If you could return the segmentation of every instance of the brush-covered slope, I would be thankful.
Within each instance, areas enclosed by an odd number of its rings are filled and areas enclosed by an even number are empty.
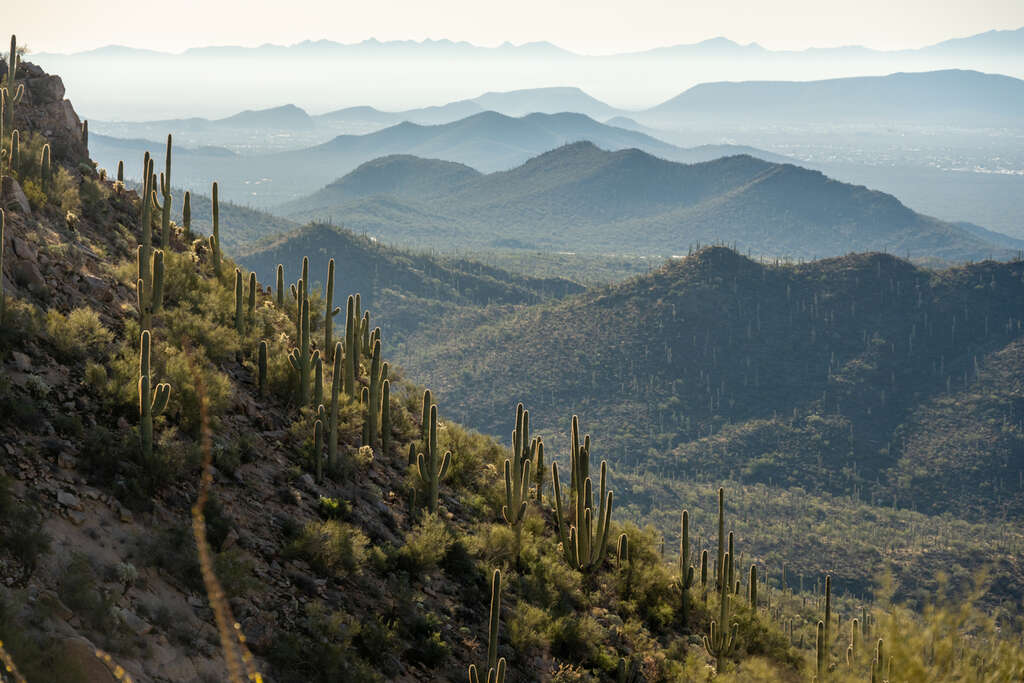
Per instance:
[[[418,331],[429,335],[437,320],[461,318],[478,322],[496,317],[512,306],[528,305],[581,292],[582,286],[561,278],[536,278],[519,275],[468,260],[435,257],[427,254],[385,246],[344,229],[322,224],[314,224],[281,236],[270,244],[239,256],[239,261],[257,274],[262,282],[274,282],[278,263],[285,266],[286,283],[297,278],[303,257],[309,257],[311,282],[317,287],[325,286],[329,259],[336,260],[335,292],[360,291],[363,306],[374,312],[383,329],[388,330],[387,344],[401,344]]]
[[[1019,532],[1000,523],[952,521],[794,490],[730,486],[723,527],[735,530],[742,591],[745,560],[773,568],[754,605],[678,583],[673,554],[659,551],[659,533],[620,521],[631,517],[678,529],[679,507],[686,504],[693,524],[686,560],[713,546],[717,485],[608,473],[616,495],[609,536],[614,551],[585,572],[570,567],[553,514],[550,480],[526,481],[525,523],[515,532],[504,519],[506,447],[441,417],[433,430],[439,450],[453,452],[446,477],[432,488],[409,463],[408,453],[423,449],[422,390],[390,365],[388,411],[378,440],[367,405],[356,397],[379,365],[356,347],[349,389],[328,407],[305,405],[330,393],[330,384],[305,393],[288,356],[302,359],[308,350],[326,354],[316,315],[309,350],[294,306],[260,287],[238,295],[235,267],[174,226],[161,241],[164,301],[150,316],[139,312],[137,249],[142,237],[139,197],[93,172],[80,144],[56,150],[53,182],[36,188],[39,170],[27,155],[5,176],[0,342],[0,640],[6,677],[65,683],[149,682],[262,680],[285,682],[462,680],[469,664],[484,664],[487,640],[508,665],[508,683],[554,680],[608,681],[629,665],[651,683],[706,679],[713,667],[720,683],[761,683],[806,679],[813,667],[815,626],[822,615],[818,593],[795,589],[794,572],[812,584],[826,572],[833,574],[833,614],[873,614],[863,640],[898,631],[899,660],[927,680],[970,680],[982,660],[994,680],[1012,680],[1024,665],[1015,618],[1020,603]],[[30,84],[32,98],[15,115],[33,152],[49,130],[53,141],[80,139],[70,108]],[[928,623],[904,608],[872,603],[864,587],[887,584],[882,567],[892,567],[903,597],[952,597],[956,607],[928,613]],[[700,645],[722,603],[738,637],[730,653]],[[996,569],[985,611],[962,598],[970,571],[990,563]],[[339,451],[324,468],[319,417],[338,427],[325,432]],[[847,643],[838,628],[823,655],[836,666]],[[863,653],[851,663],[856,680],[867,678],[871,659]],[[505,580],[492,603],[490,579],[497,568]],[[260,342],[268,346],[266,374],[258,371]],[[983,638],[963,638],[963,616]],[[490,604],[498,633],[488,638]],[[41,110],[56,103],[56,119]],[[954,575],[942,588],[936,576]]]
[[[821,173],[741,155],[690,165],[665,160],[635,149],[606,151],[586,141],[549,151],[512,170],[475,177],[467,173],[457,182],[432,168],[436,163],[402,157],[382,160],[356,170],[308,198],[282,206],[280,211],[298,220],[329,216],[358,231],[365,231],[381,238],[442,248],[453,241],[461,245],[485,247],[508,238],[543,249],[668,255],[683,253],[694,243],[724,241],[756,253],[807,257],[870,250],[891,251],[917,258],[960,260],[1012,253],[961,228],[915,213],[890,195],[831,180]],[[367,182],[377,165],[389,167],[394,185]]]
[[[517,311],[501,322],[462,332],[458,348],[424,339],[410,342],[411,357],[403,359],[418,378],[433,385],[458,418],[497,432],[507,400],[489,393],[486,386],[507,386],[546,415],[563,405],[612,436],[604,451],[615,465],[657,471],[680,479],[734,477],[743,481],[807,487],[901,505],[984,518],[993,503],[1019,520],[1024,514],[1017,486],[1024,473],[1024,445],[1018,391],[1024,360],[1018,340],[1024,315],[1024,262],[988,262],[937,273],[889,256],[874,253],[796,265],[762,265],[723,247],[708,248],[646,276],[561,301]],[[955,444],[955,453],[942,449],[940,442]],[[957,460],[956,475],[943,462]]]

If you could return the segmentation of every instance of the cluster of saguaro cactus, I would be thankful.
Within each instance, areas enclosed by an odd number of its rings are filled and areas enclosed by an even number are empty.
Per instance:
[[[373,343],[369,376],[369,386],[363,389],[367,399],[365,403],[365,422],[367,433],[367,438],[363,444],[373,447],[381,435],[383,421],[387,421],[390,430],[390,407],[383,399],[383,385],[388,380],[389,364],[382,361],[381,348],[381,341],[378,336]]]
[[[151,462],[153,453],[153,418],[163,412],[167,405],[171,388],[168,383],[158,383],[154,387],[151,375],[151,335],[149,329],[142,330],[140,345],[140,358],[138,388],[141,450],[144,462]]]
[[[356,399],[360,398],[360,393],[357,388],[361,354],[360,343],[361,322],[360,301],[360,295],[358,294],[348,296],[346,318],[345,347],[345,391],[351,398]]]
[[[5,140],[6,131],[14,130],[14,108],[21,100],[24,94],[24,84],[15,84],[16,74],[20,60],[17,54],[16,36],[12,34],[11,39],[9,57],[7,61],[7,72],[3,80],[0,84],[0,140]]]
[[[563,503],[558,475],[557,463],[552,463],[552,479],[554,490],[556,522],[566,561],[573,568],[586,574],[600,567],[606,555],[613,499],[613,494],[606,487],[607,461],[601,461],[598,507],[594,507],[592,482],[589,475],[590,439],[587,435],[581,445],[579,438],[578,418],[574,415],[571,422],[570,463],[572,477],[569,503],[574,507],[572,519],[567,519],[563,511]]]
[[[886,683],[887,679],[884,675],[885,674],[884,667],[885,660],[884,653],[884,644],[883,639],[879,638],[877,642],[870,670],[871,674],[871,683]]]
[[[501,576],[500,571],[496,569],[493,573],[492,578],[488,636],[487,674],[485,679],[486,683],[504,683],[506,668],[506,659],[498,657],[498,635],[500,611]],[[480,679],[475,665],[470,665],[468,671],[469,683],[480,683]]]
[[[719,607],[719,618],[710,622],[708,635],[703,636],[703,643],[707,654],[715,660],[715,667],[720,670],[723,659],[732,653],[737,643],[738,624],[729,625],[730,617],[729,603],[732,598],[732,590],[725,581],[721,581],[719,593],[720,602]],[[722,565],[719,569],[721,577],[725,575],[725,565],[729,560],[728,553],[723,558]]]
[[[682,628],[686,628],[688,624],[690,602],[689,589],[693,586],[696,569],[690,562],[689,525],[689,514],[687,510],[683,510],[681,514],[680,530],[681,532],[678,565],[680,593],[680,616]]]
[[[513,442],[512,458],[504,460],[505,504],[502,509],[502,515],[506,523],[514,530],[516,541],[516,556],[518,557],[521,540],[521,532],[527,509],[529,491],[531,467],[540,442],[539,436],[530,441],[529,411],[525,410],[523,404],[519,403],[516,409],[516,423],[512,438]]]
[[[450,467],[452,456],[451,451],[447,451],[441,456],[437,443],[437,405],[430,405],[429,412],[428,427],[426,431],[425,446],[424,451],[417,454],[417,470],[420,478],[426,489],[426,506],[429,512],[433,513],[437,511],[439,487],[440,481],[445,478]]]
[[[299,330],[298,345],[289,355],[289,360],[293,368],[298,374],[299,405],[306,405],[310,398],[310,372],[319,357],[319,351],[310,351],[310,331],[309,308],[310,303],[308,297],[303,297],[299,307]]]

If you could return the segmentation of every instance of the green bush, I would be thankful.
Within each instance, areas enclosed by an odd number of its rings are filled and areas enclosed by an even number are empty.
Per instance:
[[[54,309],[49,309],[46,314],[46,330],[56,350],[66,358],[103,357],[107,346],[113,341],[113,334],[103,326],[97,313],[89,308],[75,308],[66,317]]]
[[[399,551],[399,563],[401,567],[413,573],[424,573],[436,568],[447,553],[454,540],[444,521],[436,514],[424,513],[421,519],[405,536],[405,544]]]
[[[302,558],[323,575],[354,574],[361,570],[366,558],[366,549],[369,542],[365,535],[357,528],[336,520],[328,520],[320,522],[310,522],[304,528],[300,536],[290,543],[285,550],[287,556]]]

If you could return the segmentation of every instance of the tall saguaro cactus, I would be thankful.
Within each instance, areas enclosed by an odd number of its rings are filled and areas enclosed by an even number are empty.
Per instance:
[[[602,460],[600,471],[599,506],[594,508],[592,484],[589,474],[589,436],[584,438],[584,444],[580,445],[578,437],[578,417],[573,415],[571,431],[571,467],[574,474],[570,502],[574,507],[574,518],[567,520],[563,512],[563,504],[558,474],[557,463],[552,463],[552,476],[555,500],[556,522],[566,561],[573,568],[584,573],[588,573],[600,567],[606,555],[613,499],[613,493],[606,488],[607,462]]]
[[[170,215],[172,206],[171,185],[171,161],[172,137],[169,133],[167,137],[165,160],[165,171],[160,174],[159,181],[160,193],[163,198],[162,204],[157,198],[157,193],[155,185],[152,192],[153,207],[161,213],[161,246],[166,249],[169,245],[170,235]]]
[[[5,211],[0,207],[0,326],[3,325],[5,314],[5,300],[6,296],[3,287],[3,265],[5,245]]]
[[[309,303],[308,298],[304,298],[300,305],[300,334],[297,348],[293,349],[289,356],[289,360],[293,368],[298,374],[299,406],[304,405],[308,402],[310,393],[310,372],[313,362],[310,350],[310,336]]]
[[[359,372],[360,351],[359,346],[359,333],[360,317],[359,294],[348,296],[346,318],[345,357],[345,375],[344,380],[345,392],[353,399],[358,398],[357,387],[357,379]]]
[[[153,388],[151,374],[151,335],[149,330],[143,330],[140,343],[140,365],[138,385],[141,451],[144,462],[151,462],[153,454],[153,418],[163,412],[167,405],[171,388],[168,383],[159,383]]]
[[[429,512],[433,513],[437,511],[439,487],[440,481],[445,478],[450,467],[452,456],[451,450],[440,455],[437,443],[437,406],[433,404],[430,408],[429,425],[425,451],[417,454],[417,469],[421,480],[427,488],[426,506]]]
[[[380,415],[382,403],[382,381],[386,377],[381,358],[381,340],[376,340],[373,346],[369,378],[367,414],[366,418],[368,427],[369,441],[368,445],[373,446],[376,442],[380,433]]]
[[[530,475],[533,457],[537,447],[537,439],[530,443],[529,420],[529,411],[525,410],[523,404],[519,403],[516,409],[516,424],[513,433],[512,458],[504,460],[505,504],[502,509],[502,515],[505,521],[514,530],[516,541],[516,557],[518,561],[523,523],[525,519],[529,495]]]
[[[486,679],[487,683],[504,683],[506,666],[505,658],[498,658],[498,636],[500,613],[501,572],[496,569],[492,575],[491,596],[489,617],[487,673]],[[470,683],[479,683],[479,676],[475,665],[470,665],[468,673]]]
[[[342,343],[337,341],[334,352],[328,421],[328,469],[333,472],[337,466],[338,419],[339,407],[339,399],[343,382],[343,358]]]
[[[219,234],[219,211],[218,182],[212,183],[212,218],[213,220],[212,233],[210,237],[210,245],[213,258],[213,266],[215,275],[219,280],[221,273],[221,252]]]
[[[715,660],[716,670],[721,670],[722,660],[731,654],[737,643],[738,624],[734,623],[730,628],[729,623],[730,618],[729,603],[732,591],[728,586],[726,581],[721,581],[719,593],[720,602],[718,620],[711,620],[709,627],[709,634],[703,637],[703,643],[707,654]],[[720,576],[724,576],[725,564],[729,559],[727,552],[723,558],[723,565],[720,569]]]
[[[333,301],[335,274],[335,260],[331,258],[328,265],[328,274],[325,295],[324,346],[323,344],[324,353],[332,353],[333,347],[334,317],[340,313],[340,307],[333,307]],[[327,362],[333,362],[333,358],[326,358]]]
[[[12,34],[11,39],[9,56],[7,62],[7,72],[4,79],[0,85],[0,101],[2,101],[2,116],[0,116],[0,139],[3,139],[3,135],[14,128],[14,107],[22,100],[24,93],[24,84],[15,84],[16,74],[20,61],[17,52],[16,36]]]
[[[680,547],[678,565],[680,592],[680,611],[682,627],[686,628],[688,624],[690,602],[689,589],[693,586],[696,569],[689,561],[690,556],[689,539],[689,515],[688,510],[683,510],[681,515],[680,530],[681,528]]]

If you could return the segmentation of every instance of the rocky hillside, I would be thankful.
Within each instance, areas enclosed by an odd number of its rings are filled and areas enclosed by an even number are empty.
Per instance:
[[[515,424],[514,451],[446,419],[446,410],[382,359],[375,314],[342,311],[334,348],[311,312],[330,294],[303,277],[292,292],[264,284],[220,253],[220,245],[170,222],[173,182],[144,188],[142,196],[98,172],[85,158],[86,137],[70,112],[60,123],[33,109],[71,105],[41,98],[17,102],[13,125],[25,125],[21,153],[4,166],[0,330],[0,650],[8,677],[33,681],[429,681],[465,679],[469,665],[499,671],[504,681],[700,681],[795,681],[840,665],[851,615],[860,615],[862,643],[881,637],[904,665],[932,681],[938,672],[977,672],[980,660],[995,680],[1011,680],[1024,670],[1015,632],[1005,636],[1012,612],[1001,606],[984,613],[963,602],[978,638],[964,646],[948,612],[935,611],[926,636],[919,617],[811,577],[798,592],[774,558],[769,582],[764,552],[748,553],[743,533],[726,540],[725,529],[748,527],[751,494],[721,493],[717,538],[695,530],[715,527],[714,514],[683,517],[682,575],[656,532],[625,523],[605,486],[631,494],[627,479],[589,457],[606,435],[580,436],[561,486],[528,472],[550,472],[526,414],[508,411],[507,433]],[[850,660],[849,678],[862,680],[885,661],[866,646]],[[0,83],[10,93],[33,69],[25,64]],[[715,506],[715,491],[694,485],[687,495]],[[817,658],[811,653],[820,618],[829,625]],[[678,517],[680,499],[657,510]],[[1009,532],[1000,543],[1020,542]]]

